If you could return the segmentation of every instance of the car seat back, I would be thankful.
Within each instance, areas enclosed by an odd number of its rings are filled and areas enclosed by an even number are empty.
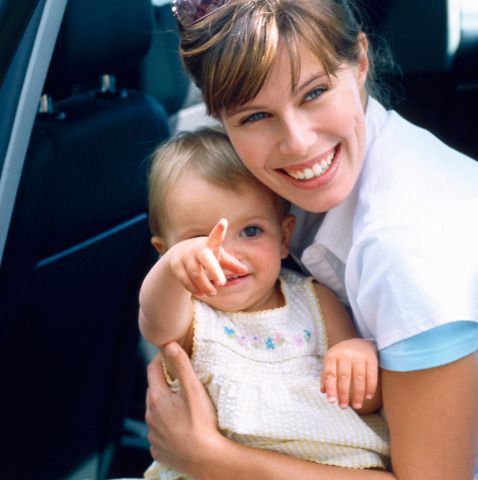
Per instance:
[[[152,8],[149,0],[69,0],[45,86],[45,107],[36,120],[15,204],[0,272],[0,381],[2,385],[0,432],[3,457],[1,469],[3,478],[39,479],[101,479],[107,475],[120,437],[134,371],[139,334],[137,326],[138,294],[141,280],[156,258],[149,242],[147,196],[144,174],[145,161],[156,145],[169,136],[166,113],[158,101],[136,91],[115,89],[113,75],[142,58],[148,50],[152,33]],[[103,74],[103,88],[87,92],[81,85],[99,83]]]

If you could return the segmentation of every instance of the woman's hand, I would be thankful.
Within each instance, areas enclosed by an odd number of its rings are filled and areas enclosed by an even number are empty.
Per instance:
[[[313,463],[266,450],[247,447],[231,441],[221,435],[217,429],[217,419],[215,409],[205,389],[195,374],[187,354],[175,342],[171,342],[163,348],[164,357],[168,360],[168,365],[183,386],[179,392],[173,394],[165,380],[160,354],[148,365],[148,382],[146,421],[149,427],[149,438],[153,458],[197,479],[218,480],[267,480],[289,480],[294,477],[304,480],[392,480],[396,478],[392,473],[374,470],[356,470]]]
[[[214,407],[205,389],[194,372],[186,352],[176,342],[172,342],[163,347],[163,353],[168,362],[168,366],[181,384],[181,389],[176,393],[172,392],[167,383],[163,372],[162,361],[160,354],[156,356],[148,367],[148,381],[149,385],[146,401],[147,406],[146,419],[149,429],[148,438],[151,444],[151,454],[156,461],[166,464],[179,471],[186,473],[196,473],[200,467],[202,450],[209,451],[214,448],[214,440],[222,438],[217,429],[217,419]]]

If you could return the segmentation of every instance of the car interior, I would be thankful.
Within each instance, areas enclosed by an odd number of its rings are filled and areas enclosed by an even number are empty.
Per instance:
[[[157,350],[141,340],[137,323],[138,293],[143,277],[158,257],[150,243],[146,183],[147,162],[155,146],[176,132],[215,121],[206,116],[200,95],[185,73],[178,54],[179,35],[169,0],[0,0],[0,106],[5,115],[0,135],[0,376],[0,428],[1,450],[0,477],[8,479],[93,480],[141,476],[151,461],[145,419],[146,366]],[[409,120],[430,130],[454,148],[478,160],[478,124],[474,113],[478,110],[478,7],[475,0],[360,0],[375,38],[386,39],[401,70],[388,78],[395,90],[396,110]]]

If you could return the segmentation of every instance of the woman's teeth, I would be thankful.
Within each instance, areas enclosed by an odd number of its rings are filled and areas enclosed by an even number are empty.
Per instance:
[[[329,168],[333,161],[337,151],[337,148],[332,151],[324,158],[319,161],[312,166],[306,168],[302,170],[292,170],[294,171],[285,170],[287,174],[295,179],[300,180],[309,180],[320,176],[324,174]]]

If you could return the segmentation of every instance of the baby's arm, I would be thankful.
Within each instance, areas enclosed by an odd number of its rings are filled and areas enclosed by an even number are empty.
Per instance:
[[[227,221],[222,219],[214,228],[209,235],[184,240],[172,246],[158,261],[152,268],[143,282],[140,293],[140,303],[139,322],[141,333],[147,341],[155,345],[159,346],[176,339],[183,347],[190,337],[193,314],[193,307],[190,296],[213,295],[217,292],[213,284],[220,285],[225,284],[225,277],[222,268],[226,268],[234,272],[245,273],[246,267],[233,257],[225,252],[221,245],[227,230]]]
[[[372,342],[359,338],[349,315],[342,303],[330,290],[323,286],[316,285],[316,292],[320,302],[329,339],[329,349],[325,356],[321,382],[321,392],[326,393],[330,402],[338,401],[340,408],[346,408],[350,402],[355,411],[362,414],[371,413],[381,406],[381,395],[379,379],[378,357],[376,347]]]

